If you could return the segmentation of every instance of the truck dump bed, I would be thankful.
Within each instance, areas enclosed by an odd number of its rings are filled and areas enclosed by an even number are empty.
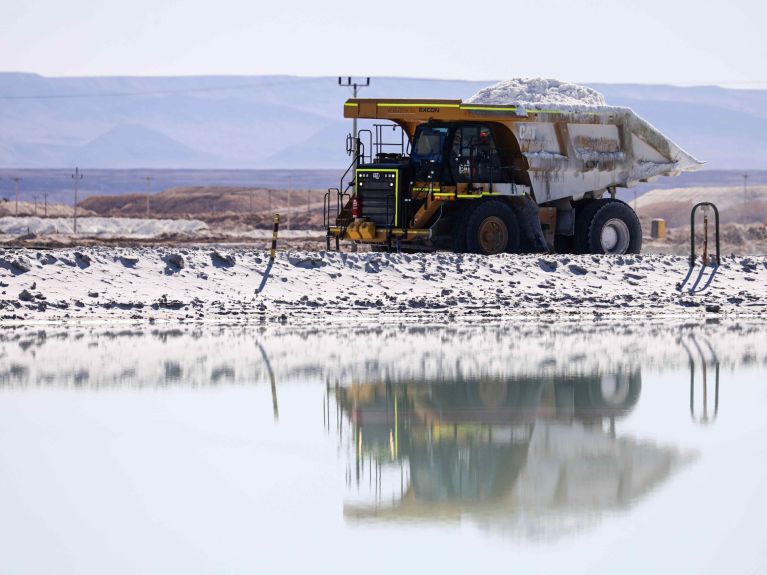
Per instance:
[[[610,106],[553,106],[529,108],[518,106],[471,104],[456,100],[350,99],[344,105],[344,117],[388,120],[400,125],[412,139],[417,126],[426,122],[455,121],[480,122],[503,128],[511,135],[524,162],[536,201],[541,204],[564,198],[580,199],[587,193],[599,192],[614,187],[630,187],[644,181],[650,181],[659,176],[674,176],[681,172],[699,169],[702,164],[629,109]]]

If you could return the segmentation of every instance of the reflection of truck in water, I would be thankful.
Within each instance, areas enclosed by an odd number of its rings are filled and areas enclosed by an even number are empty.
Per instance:
[[[345,117],[387,121],[402,129],[399,150],[386,143],[386,125],[375,123],[375,142],[372,129],[355,134],[349,150],[355,155],[351,183],[327,194],[325,223],[329,237],[371,244],[379,250],[402,246],[419,249],[442,249],[489,254],[553,250],[571,253],[639,253],[643,234],[637,216],[629,206],[615,198],[616,189],[698,168],[701,164],[628,109],[609,107],[574,109],[550,106],[538,109],[509,106],[468,104],[457,100],[393,100],[355,99],[345,102]]]
[[[360,475],[375,464],[375,481],[387,476],[386,468],[403,466],[388,497],[381,497],[382,485],[373,490],[372,496],[347,502],[345,512],[348,517],[388,517],[392,519],[470,513],[481,515],[512,514],[523,509],[542,511],[562,510],[572,512],[624,505],[644,493],[668,474],[675,457],[673,451],[615,436],[615,419],[632,411],[641,393],[640,371],[590,376],[563,376],[446,382],[356,384],[336,390],[338,402],[351,421],[354,432],[356,480],[367,483]]]

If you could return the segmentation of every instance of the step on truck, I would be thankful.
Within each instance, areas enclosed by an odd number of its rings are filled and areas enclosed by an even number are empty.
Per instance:
[[[374,251],[443,249],[484,254],[543,252],[609,254],[640,253],[643,229],[632,207],[616,198],[617,189],[699,168],[703,165],[626,107],[534,107],[466,104],[459,100],[410,100],[350,99],[344,105],[344,117],[374,120],[373,127],[347,137],[347,150],[354,159],[339,185],[325,195],[325,224],[329,250],[333,240],[337,249],[341,240],[370,245]],[[390,134],[396,130],[399,135],[392,143]]]

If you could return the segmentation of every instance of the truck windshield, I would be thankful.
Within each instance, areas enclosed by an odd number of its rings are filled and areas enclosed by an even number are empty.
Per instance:
[[[412,155],[416,159],[425,160],[423,159],[435,160],[439,160],[443,154],[445,140],[448,130],[447,128],[430,128],[422,128],[417,132],[416,139]]]

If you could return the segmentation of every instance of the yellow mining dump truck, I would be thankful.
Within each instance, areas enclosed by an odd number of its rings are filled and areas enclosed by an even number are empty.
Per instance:
[[[552,251],[564,253],[639,253],[643,236],[639,220],[629,205],[615,198],[616,189],[698,168],[701,164],[626,107],[534,107],[466,104],[459,100],[402,100],[350,99],[344,105],[344,117],[385,121],[351,136],[346,146],[354,159],[339,187],[327,192],[325,204],[325,224],[330,250],[331,240],[371,244],[374,250],[408,249],[419,250],[447,249],[485,254]],[[399,147],[395,152],[383,138],[390,128],[401,128]]]
[[[354,447],[354,483],[343,509],[346,520],[406,521],[450,521],[471,518],[487,526],[534,524],[538,533],[543,528],[562,530],[562,524],[573,525],[572,519],[626,507],[668,479],[681,461],[675,450],[623,435],[616,439],[616,422],[633,411],[641,396],[641,373],[640,369],[607,373],[523,375],[495,379],[458,376],[457,380],[407,381],[366,382],[336,389],[336,401],[350,422],[346,428]]]

